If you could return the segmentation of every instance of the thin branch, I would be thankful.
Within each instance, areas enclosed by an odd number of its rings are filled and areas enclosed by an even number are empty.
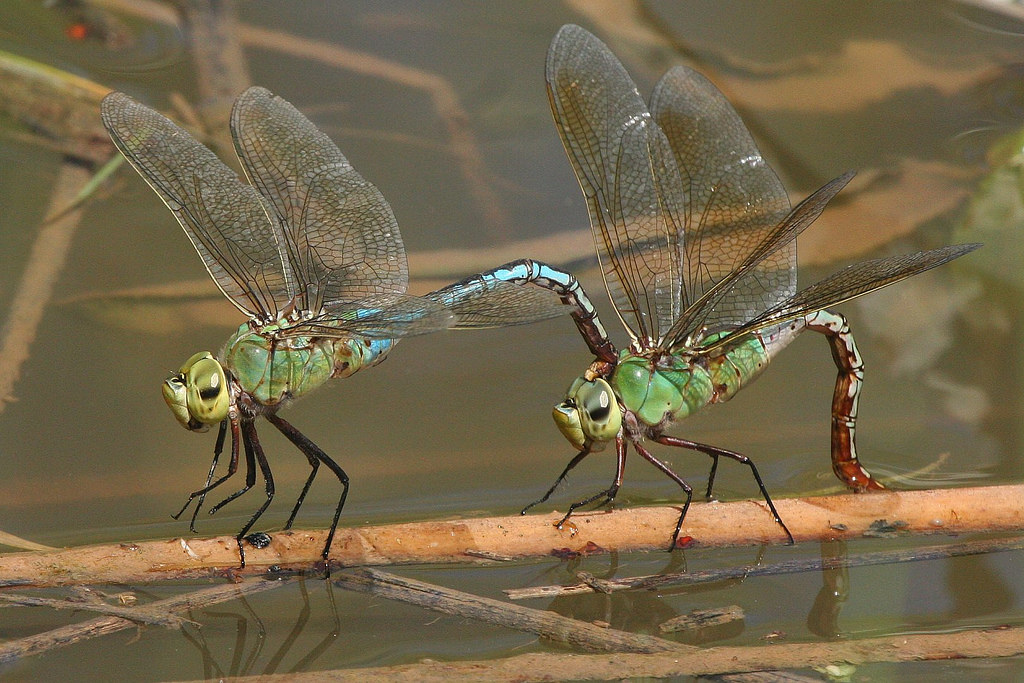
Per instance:
[[[442,662],[427,660],[413,664],[390,667],[365,668],[288,675],[289,683],[326,680],[338,683],[353,681],[444,683],[485,680],[493,683],[565,680],[618,680],[638,678],[656,679],[687,676],[706,676],[783,669],[823,668],[838,663],[862,664],[868,662],[913,662],[969,658],[1009,657],[1024,654],[1024,627],[950,633],[899,635],[861,640],[791,644],[777,643],[762,646],[706,648],[696,651],[652,654],[580,655],[537,653],[487,661]]]
[[[111,605],[103,602],[86,602],[64,599],[58,599],[3,593],[0,597],[0,601],[16,606],[50,607],[54,609],[91,612],[124,618],[137,623],[142,623],[171,628],[179,628],[186,620],[159,610],[154,610],[148,607]]]
[[[662,506],[575,514],[561,530],[553,526],[561,513],[399,524],[339,529],[331,549],[332,564],[342,567],[426,563],[482,563],[480,554],[518,559],[595,553],[665,550],[678,514],[678,507]],[[53,585],[148,582],[174,579],[262,573],[272,568],[311,569],[319,561],[326,530],[275,532],[266,548],[246,548],[246,569],[238,573],[238,552],[234,537],[141,542],[91,546],[59,551],[0,555],[0,585]],[[872,534],[881,520],[907,535],[1024,531],[1024,485],[838,495],[803,499],[776,499],[777,508],[798,542],[853,539]],[[680,534],[694,547],[755,545],[786,542],[786,538],[761,501],[693,504]]]
[[[416,605],[447,614],[465,617],[521,631],[530,632],[590,652],[622,652],[649,653],[670,651],[677,652],[691,650],[695,648],[645,634],[634,634],[616,629],[601,627],[547,611],[528,608],[482,597],[372,569],[362,569],[336,576],[336,584],[342,587]]]
[[[930,560],[1024,549],[1024,538],[973,541],[964,543],[865,553],[827,560],[812,558],[783,562],[722,568],[702,571],[643,576],[603,580],[596,586],[587,578],[582,576],[579,584],[536,586],[504,591],[508,598],[514,600],[546,598],[595,592],[609,593],[625,590],[648,590],[687,586],[755,576],[774,575],[830,569]]]
[[[0,644],[0,664],[5,664],[94,637],[113,633],[135,626],[135,621],[117,616],[104,616],[24,638]],[[287,582],[280,580],[258,580],[237,584],[223,585],[205,589],[148,604],[143,608],[151,613],[162,610],[168,613],[197,609],[235,599],[239,597],[279,587]]]

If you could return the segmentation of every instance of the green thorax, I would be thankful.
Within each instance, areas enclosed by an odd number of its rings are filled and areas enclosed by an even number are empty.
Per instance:
[[[264,405],[274,405],[288,398],[296,398],[318,387],[331,378],[348,376],[363,368],[379,363],[393,344],[393,340],[372,340],[355,337],[332,338],[303,336],[282,338],[277,336],[280,327],[276,323],[253,329],[245,322],[226,344],[221,356],[221,363],[234,377],[245,392]]]
[[[710,404],[724,402],[760,373],[768,363],[768,357],[758,335],[750,335],[740,342],[725,347],[720,354],[709,356],[660,352],[649,355],[638,355],[624,350],[611,378],[611,384],[625,407],[634,413],[642,423],[652,427],[685,418]]]

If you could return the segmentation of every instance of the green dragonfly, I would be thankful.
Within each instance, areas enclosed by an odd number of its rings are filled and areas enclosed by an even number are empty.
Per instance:
[[[336,476],[342,488],[322,555],[325,562],[349,491],[349,476],[334,460],[277,413],[281,407],[333,378],[344,377],[381,362],[400,338],[447,328],[479,328],[528,323],[569,311],[596,354],[606,354],[608,342],[595,312],[573,276],[534,260],[514,261],[420,297],[407,295],[408,263],[396,219],[379,190],[359,175],[329,138],[287,101],[255,86],[238,97],[229,120],[233,141],[248,183],[218,159],[215,154],[166,117],[121,93],[110,93],[101,104],[102,120],[116,146],[176,216],[221,292],[248,318],[228,340],[220,354],[197,352],[163,384],[163,396],[180,425],[199,433],[219,424],[213,460],[205,485],[191,494],[176,519],[197,499],[190,526],[192,531],[206,495],[238,472],[241,444],[246,466],[245,485],[211,508],[211,514],[250,490],[262,473],[267,498],[236,536],[242,568],[245,564],[244,539],[274,498],[274,478],[257,434],[256,419],[263,416],[306,456],[311,470],[284,528],[290,528],[322,464]],[[232,437],[227,472],[214,480],[228,431]],[[265,543],[265,536],[251,536],[253,546]]]
[[[554,37],[547,56],[546,81],[555,123],[586,199],[606,288],[632,343],[620,353],[601,354],[582,377],[575,380],[553,414],[559,429],[578,451],[543,497],[525,509],[546,501],[571,470],[588,455],[614,441],[618,465],[610,487],[572,505],[560,524],[582,505],[612,502],[622,482],[628,444],[684,490],[686,499],[671,539],[674,548],[692,497],[692,487],[648,451],[643,441],[696,450],[713,458],[706,494],[710,497],[720,457],[748,465],[776,522],[792,541],[753,462],[742,454],[665,434],[670,424],[710,405],[726,402],[764,370],[771,359],[806,329],[825,334],[839,371],[832,407],[832,464],[835,474],[852,490],[882,489],[858,461],[853,437],[864,368],[845,317],[826,309],[965,255],[980,245],[965,244],[855,264],[801,291],[796,291],[796,239],[854,175],[850,172],[830,182],[793,208],[780,181],[764,159],[735,110],[709,81],[690,68],[676,67],[665,73],[646,104],[623,66],[602,41],[578,26],[566,25]]]

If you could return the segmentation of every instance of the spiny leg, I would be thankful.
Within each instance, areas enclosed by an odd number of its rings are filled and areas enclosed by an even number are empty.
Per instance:
[[[738,453],[717,447],[663,434],[653,439],[658,443],[669,446],[685,448],[704,453],[713,458],[716,467],[720,456],[727,457],[748,466],[771,513],[775,522],[780,525],[786,534],[790,545],[794,543],[793,536],[781,518],[765,486],[757,468],[753,461],[748,457]],[[666,469],[662,470],[679,483],[678,479]],[[676,530],[677,536],[682,522],[682,516]],[[711,487],[709,482],[708,492],[709,498],[711,494]],[[660,467],[664,466],[652,460],[653,463]],[[675,543],[675,536],[672,542]]]
[[[309,458],[312,457],[318,460],[328,467],[338,478],[342,486],[342,493],[338,502],[322,555],[323,560],[327,562],[329,553],[342,511],[346,501],[349,490],[349,477],[340,466],[315,444],[284,419],[275,414],[267,414],[267,419],[301,451]],[[311,476],[292,514],[293,518],[301,503],[309,484],[313,480]]]
[[[641,457],[642,457],[652,464],[681,487],[684,491],[686,495],[686,499],[674,530],[668,550],[670,551],[675,549],[682,524],[687,513],[692,500],[692,488],[680,477],[676,474],[666,465],[656,458],[637,441],[632,444]]]
[[[298,512],[317,474],[321,462],[315,452],[311,452],[306,450],[300,445],[293,440],[295,444],[307,459],[311,467],[311,471],[300,493],[284,527],[285,531],[291,529]],[[280,418],[276,419],[276,414],[268,414],[266,416],[269,421],[290,439],[292,438],[287,431],[282,428],[281,424],[285,424],[297,433],[291,425]],[[319,451],[314,444],[313,448]],[[345,480],[347,483],[347,475]]]
[[[615,498],[623,480],[626,457],[626,442],[621,436],[616,438],[616,454],[617,458],[615,479],[609,488],[603,491],[570,505],[567,513],[555,526],[560,529],[563,525],[576,510],[603,498],[598,507],[610,504]]]
[[[539,504],[546,502],[557,488],[565,479],[570,471],[576,467],[585,457],[591,453],[591,446],[587,445],[582,451],[574,456],[557,478],[552,485],[542,497],[524,507],[521,511],[520,515],[525,515],[533,507]]]
[[[205,500],[206,494],[221,485],[237,472],[239,453],[239,433],[237,420],[226,419],[221,423],[216,443],[214,456],[205,486],[189,495],[188,499],[181,509],[177,514],[172,515],[173,519],[178,519],[196,497],[200,498],[191,517],[189,529],[196,534],[195,524],[199,513]],[[229,421],[231,430],[231,455],[227,473],[215,482],[211,483],[222,452]]]
[[[833,398],[831,436],[832,465],[835,475],[850,488],[859,491],[884,489],[883,485],[876,481],[859,462],[856,451],[855,432],[859,398],[864,376],[864,367],[851,331],[845,317],[840,314],[824,310],[806,316],[807,328],[825,335],[829,342],[833,358],[838,370],[837,382]]]
[[[264,476],[266,499],[237,534],[236,541],[240,552],[241,568],[245,568],[245,556],[243,543],[245,536],[269,506],[275,494],[275,486],[271,470],[259,440],[254,420],[245,420],[242,425],[242,440],[246,455],[247,464],[255,460]],[[252,479],[255,480],[255,470],[251,467]],[[218,507],[226,502],[225,500]]]
[[[255,454],[249,443],[247,435],[249,427],[252,427],[252,432],[255,432],[253,420],[242,418],[241,434],[246,460],[246,477],[244,486],[240,489],[236,491],[210,509],[208,514],[213,515],[220,509],[237,498],[249,491],[256,484],[256,469]]]

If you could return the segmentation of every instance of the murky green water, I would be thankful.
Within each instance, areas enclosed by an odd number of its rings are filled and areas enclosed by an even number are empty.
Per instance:
[[[916,487],[1016,482],[1022,477],[1020,331],[1022,226],[1015,160],[991,150],[1024,124],[1020,63],[1024,23],[951,3],[863,3],[851,7],[808,3],[655,3],[600,11],[552,3],[282,3],[242,2],[241,23],[285,35],[285,50],[244,32],[251,80],[279,93],[309,115],[391,202],[411,256],[413,275],[461,277],[469,261],[438,249],[491,249],[563,263],[588,253],[586,208],[550,120],[542,75],[546,47],[560,24],[579,22],[610,44],[646,92],[667,66],[687,61],[709,75],[734,102],[790,190],[800,197],[851,167],[861,176],[800,242],[804,284],[858,258],[978,239],[986,248],[954,264],[845,307],[868,368],[858,433],[861,456],[874,473]],[[195,350],[216,350],[241,319],[218,295],[153,299],[125,296],[146,287],[203,282],[206,272],[172,217],[136,175],[125,168],[90,201],[11,398],[0,414],[0,529],[55,546],[172,537],[187,526],[168,517],[205,477],[214,437],[189,435],[174,422],[159,397],[159,382]],[[571,453],[549,420],[550,406],[590,359],[567,318],[510,330],[442,334],[404,341],[381,366],[333,384],[288,409],[287,417],[342,464],[354,480],[342,525],[514,512],[545,489]],[[424,659],[476,659],[546,649],[535,638],[336,590],[333,607],[322,582],[311,581],[193,615],[204,627],[181,633],[153,627],[72,646],[15,667],[13,676],[162,679],[402,663]],[[691,609],[737,604],[747,613],[744,625],[709,634],[712,643],[751,644],[776,631],[791,642],[1020,623],[1023,583],[1019,553],[904,566],[851,569],[849,594],[828,634],[806,626],[823,578],[814,574],[757,579],[674,593],[565,598],[543,607],[644,633]],[[828,424],[834,369],[823,340],[808,337],[795,343],[761,379],[726,406],[678,425],[674,432],[754,456],[773,496],[786,497],[836,487],[828,466]],[[113,50],[66,37],[67,17],[25,1],[0,8],[0,49],[46,62],[168,109],[170,92],[196,101],[195,69],[177,28],[119,13],[136,43]],[[7,122],[0,129],[0,296],[8,307],[17,293],[61,160]],[[411,576],[492,597],[505,588],[570,580],[575,569],[619,576],[657,572],[669,558],[655,556],[593,557],[571,567],[556,559],[511,567],[407,570]],[[305,461],[277,434],[261,433],[278,481],[279,499],[263,520],[265,529],[282,524],[308,469]],[[650,469],[632,464],[618,501],[624,505],[677,499],[678,489]],[[82,618],[46,610],[6,609],[0,616],[0,638],[18,638]],[[595,455],[552,501],[558,507],[607,485],[613,462]],[[690,570],[750,563],[756,549],[687,551]],[[309,494],[299,524],[327,524],[337,491],[325,479]],[[234,533],[257,503],[243,499],[199,527],[203,534]],[[746,470],[724,464],[718,476],[722,499],[757,497]],[[943,665],[942,674],[1012,679],[1012,662]],[[861,673],[874,679],[934,677],[939,665],[868,666]],[[686,453],[660,453],[699,489],[708,463]],[[765,561],[817,556],[818,546],[767,549]],[[521,252],[515,243],[561,234],[572,248],[545,242]],[[596,269],[580,275],[595,298],[604,299]],[[324,59],[294,52],[311,44]]]

